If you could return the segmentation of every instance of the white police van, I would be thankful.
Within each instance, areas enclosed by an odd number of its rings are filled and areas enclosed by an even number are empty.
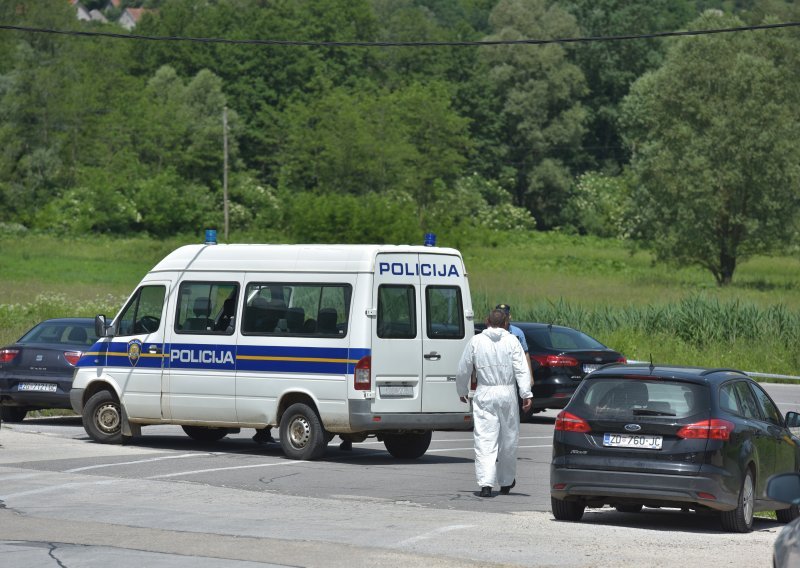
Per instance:
[[[82,416],[86,432],[96,442],[117,443],[140,433],[142,425],[177,424],[193,439],[212,442],[242,428],[280,427],[280,442],[286,456],[297,459],[319,459],[335,434],[354,443],[375,435],[395,458],[417,458],[427,451],[433,430],[464,430],[472,427],[470,408],[457,397],[455,378],[458,361],[473,332],[473,312],[463,259],[457,250],[432,246],[358,245],[205,245],[187,245],[169,254],[146,275],[113,321],[97,315],[98,342],[78,361],[71,392],[71,406]]]

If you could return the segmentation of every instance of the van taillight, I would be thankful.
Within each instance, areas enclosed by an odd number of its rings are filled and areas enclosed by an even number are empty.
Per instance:
[[[354,376],[354,386],[355,390],[364,390],[368,391],[371,390],[371,356],[365,356],[359,360],[355,367]]]
[[[7,363],[11,361],[18,355],[19,351],[18,349],[2,349],[0,352],[0,363]]]
[[[75,366],[81,357],[83,352],[77,351],[68,351],[64,353],[64,358],[70,365]]]
[[[677,436],[686,439],[710,439],[727,441],[734,430],[735,426],[732,422],[720,419],[711,419],[697,422],[684,426],[678,430]]]
[[[561,411],[557,416],[555,424],[555,430],[559,431],[576,432],[590,432],[591,429],[587,421],[575,415],[565,411]]]
[[[547,367],[575,367],[579,366],[578,360],[572,357],[561,355],[530,355],[531,359],[537,362],[542,366]]]

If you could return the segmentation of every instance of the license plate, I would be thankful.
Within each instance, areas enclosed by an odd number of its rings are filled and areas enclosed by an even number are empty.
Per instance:
[[[35,383],[20,383],[18,386],[18,391],[30,391],[53,392],[57,392],[57,384]]]
[[[379,393],[382,398],[399,397],[413,397],[413,386],[390,386],[384,385],[379,387]]]
[[[626,434],[604,433],[603,446],[616,447],[646,449],[661,450],[663,441],[662,436],[634,434]]]
[[[598,369],[601,365],[597,364],[584,364],[583,367],[583,372],[587,374],[588,374]]]

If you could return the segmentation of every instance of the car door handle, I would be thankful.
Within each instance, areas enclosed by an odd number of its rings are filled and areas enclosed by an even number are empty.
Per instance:
[[[148,353],[153,354],[160,354],[161,352],[161,348],[156,345],[150,345],[148,349]]]
[[[433,361],[437,361],[441,359],[441,355],[437,352],[433,351],[433,352],[423,355],[425,359]]]

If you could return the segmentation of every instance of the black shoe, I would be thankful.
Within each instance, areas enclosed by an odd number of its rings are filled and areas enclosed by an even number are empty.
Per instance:
[[[509,494],[510,490],[515,487],[515,480],[514,478],[511,485],[505,486],[501,486],[500,493],[500,494],[505,495]]]
[[[342,451],[352,451],[352,442],[348,440],[345,440],[340,443],[339,448]]]
[[[257,432],[252,438],[253,441],[259,444],[265,444],[276,443],[276,440],[272,437],[269,429],[260,429],[255,431]]]
[[[480,497],[491,497],[492,495],[492,487],[490,486],[483,486],[481,489],[480,493]]]

